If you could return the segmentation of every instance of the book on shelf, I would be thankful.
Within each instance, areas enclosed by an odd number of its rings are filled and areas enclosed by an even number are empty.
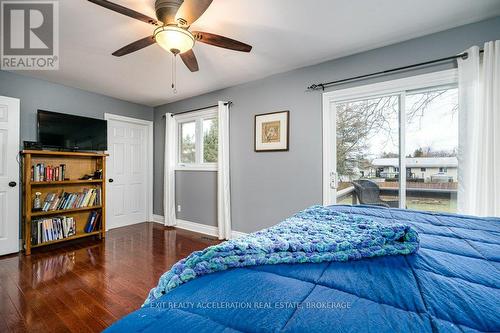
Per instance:
[[[55,217],[35,220],[31,221],[31,241],[32,245],[40,244],[46,242],[63,239],[72,236],[76,234],[76,223],[74,217],[59,216],[61,217]]]
[[[88,233],[100,230],[100,221],[101,213],[97,211],[92,211],[89,215],[89,217],[85,226],[84,230],[87,234]]]
[[[85,189],[81,192],[76,192],[70,193],[63,190],[60,194],[52,192],[48,193],[45,198],[44,202],[42,206],[42,211],[46,212],[49,211],[61,210],[79,208],[98,206],[102,204],[102,192],[100,188],[93,188],[91,189]]]
[[[39,163],[31,167],[31,181],[37,182],[52,181],[61,181],[65,180],[66,172],[66,164],[61,164],[58,166],[47,166],[43,163]]]

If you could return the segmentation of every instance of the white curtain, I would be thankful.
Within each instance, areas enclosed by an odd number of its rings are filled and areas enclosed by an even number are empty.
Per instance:
[[[176,128],[175,121],[171,113],[166,113],[165,118],[165,155],[164,164],[164,224],[167,226],[176,226],[175,196],[175,169],[176,157],[175,136]]]
[[[475,46],[467,50],[468,58],[459,60],[459,106],[460,110],[459,145],[459,175],[458,208],[460,213],[482,216],[500,216],[500,177],[498,173],[500,166],[500,41],[494,41],[484,44],[484,55],[480,54],[479,47]]]
[[[230,239],[232,230],[231,223],[231,211],[230,188],[230,174],[229,151],[229,103],[225,102],[218,102],[218,109],[218,175],[217,198],[217,206],[219,239]]]

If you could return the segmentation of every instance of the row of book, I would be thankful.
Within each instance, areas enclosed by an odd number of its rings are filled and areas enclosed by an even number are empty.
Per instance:
[[[66,165],[62,164],[58,166],[47,166],[43,163],[35,165],[31,167],[31,180],[36,182],[51,181],[61,181],[65,180],[66,172]]]
[[[61,217],[56,217],[34,220],[31,223],[31,241],[32,245],[40,244],[40,243],[62,239],[72,236],[76,234],[76,225],[74,217],[59,216]]]
[[[102,204],[102,197],[101,188],[94,188],[92,189],[84,189],[83,192],[70,193],[62,191],[60,194],[54,193],[52,192],[47,194],[44,203],[42,207],[42,211],[48,211],[70,209],[88,207],[98,206]]]
[[[61,216],[57,217],[34,220],[31,223],[31,241],[32,245],[42,244],[41,243],[64,239],[76,235],[76,220],[72,217]],[[89,233],[100,230],[101,226],[101,213],[97,211],[92,211],[89,215],[87,222],[84,228],[84,233]]]

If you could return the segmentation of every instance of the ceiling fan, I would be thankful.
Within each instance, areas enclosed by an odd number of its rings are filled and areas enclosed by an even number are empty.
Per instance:
[[[123,47],[111,54],[118,57],[129,54],[156,43],[166,50],[172,53],[174,56],[179,55],[184,63],[192,73],[199,70],[197,59],[192,49],[196,41],[223,48],[244,52],[251,52],[252,46],[230,38],[206,32],[196,31],[190,31],[189,28],[209,7],[213,0],[155,0],[155,8],[157,19],[155,19],[123,6],[111,2],[106,0],[87,0],[91,2],[116,12],[136,19],[152,25],[156,27],[152,35],[141,39]]]

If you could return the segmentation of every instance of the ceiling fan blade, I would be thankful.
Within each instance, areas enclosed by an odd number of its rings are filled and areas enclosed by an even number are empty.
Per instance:
[[[210,33],[205,32],[193,31],[192,33],[196,40],[200,42],[223,48],[244,52],[249,52],[252,50],[252,46],[226,37]]]
[[[195,72],[199,70],[198,63],[195,55],[192,49],[184,53],[180,54],[181,59],[191,72]]]
[[[120,57],[139,50],[155,43],[155,41],[154,37],[150,36],[144,38],[127,45],[111,54],[114,56],[119,57]]]
[[[184,0],[183,4],[180,7],[176,15],[176,19],[179,24],[185,26],[189,26],[195,22],[207,9],[209,7],[213,0]]]
[[[87,0],[93,3],[119,13],[144,22],[150,24],[157,26],[160,24],[157,20],[128,8],[111,2],[106,0]]]

